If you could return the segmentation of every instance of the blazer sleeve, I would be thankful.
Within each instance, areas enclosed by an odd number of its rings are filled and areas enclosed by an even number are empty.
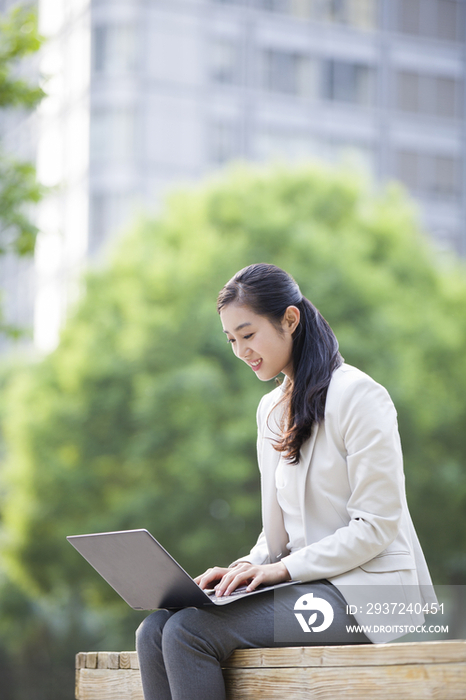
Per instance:
[[[346,467],[349,492],[346,504],[341,504],[349,523],[319,540],[282,559],[293,580],[310,581],[339,575],[369,561],[386,549],[399,533],[404,497],[404,480],[401,448],[398,430],[396,410],[387,391],[365,374],[354,382],[349,382],[338,394],[340,400],[328,397],[329,413],[325,418],[325,427],[327,438],[344,449],[346,456]],[[304,512],[304,519],[312,517],[312,513]]]

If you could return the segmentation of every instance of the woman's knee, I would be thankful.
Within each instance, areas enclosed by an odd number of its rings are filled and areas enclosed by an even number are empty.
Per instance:
[[[209,627],[206,623],[205,617],[199,609],[195,608],[186,608],[179,611],[168,620],[164,628],[162,640],[163,650],[165,651],[189,647],[203,650],[210,654],[214,652]]]
[[[156,611],[145,618],[136,631],[136,650],[138,651],[145,647],[155,645],[160,646],[162,633],[164,627],[169,619],[173,614],[167,610],[162,609]]]

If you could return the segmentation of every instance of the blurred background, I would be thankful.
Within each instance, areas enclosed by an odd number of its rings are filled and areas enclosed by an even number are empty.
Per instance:
[[[130,610],[65,542],[66,534],[146,526],[193,576],[212,563],[226,564],[249,549],[260,529],[258,480],[255,463],[255,407],[262,394],[273,387],[255,382],[226,348],[215,312],[216,292],[239,268],[256,261],[272,262],[290,271],[337,332],[343,356],[387,386],[398,408],[411,510],[436,584],[466,584],[466,273],[465,119],[466,7],[464,0],[95,0],[41,0],[31,6],[0,0],[0,280],[2,313],[0,343],[0,700],[72,700],[74,655],[77,651],[131,649],[140,614]],[[455,636],[465,635],[459,618]]]
[[[275,157],[294,159],[309,156],[336,162],[343,151],[352,150],[379,182],[395,178],[404,182],[419,204],[425,228],[440,247],[466,254],[465,205],[465,132],[464,121],[465,29],[464,2],[457,0],[162,0],[150,3],[119,0],[41,0],[38,5],[40,31],[48,38],[36,60],[47,95],[36,112],[23,117],[2,115],[3,146],[36,160],[40,182],[55,188],[37,213],[41,234],[33,272],[7,268],[1,276],[8,279],[5,314],[12,324],[17,318],[34,328],[35,346],[46,351],[54,347],[69,303],[77,296],[76,280],[82,267],[97,257],[137,208],[156,210],[166,190],[176,183],[197,180],[233,158],[262,161]],[[13,3],[1,0],[3,13]]]

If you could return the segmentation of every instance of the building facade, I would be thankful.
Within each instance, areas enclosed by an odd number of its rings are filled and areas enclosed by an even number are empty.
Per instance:
[[[382,182],[401,179],[418,202],[423,225],[440,247],[466,255],[466,228],[464,84],[466,60],[465,0],[152,0],[38,0],[42,31],[50,38],[42,56],[42,71],[49,76],[46,88],[49,95],[39,110],[38,170],[41,181],[56,188],[41,208],[39,224],[43,232],[37,248],[37,282],[35,298],[35,337],[37,346],[46,351],[56,344],[60,326],[72,301],[79,295],[79,274],[90,260],[100,257],[137,209],[156,210],[168,188],[197,179],[236,158],[262,162],[277,157],[292,159],[314,157],[336,162],[348,149]]]

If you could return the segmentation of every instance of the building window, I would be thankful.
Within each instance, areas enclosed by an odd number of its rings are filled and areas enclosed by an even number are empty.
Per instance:
[[[376,28],[378,24],[378,0],[351,0],[349,4],[349,24],[350,24],[359,29],[368,30],[372,30]]]
[[[322,97],[326,100],[351,103],[361,105],[369,105],[373,103],[374,99],[374,70],[366,65],[350,63],[332,59],[322,61],[322,85],[321,83]]]
[[[406,112],[449,118],[459,118],[462,114],[462,83],[454,77],[443,76],[422,75],[412,71],[400,71],[397,75],[397,108]]]
[[[113,162],[124,161],[134,158],[135,146],[135,119],[134,110],[130,107],[96,109],[91,112],[90,134],[90,159],[95,162],[102,161],[108,161]]]
[[[289,13],[290,7],[290,0],[256,0],[256,7],[268,11],[272,12],[276,12]]]
[[[438,39],[444,41],[461,41],[464,36],[463,26],[464,20],[464,12],[463,3],[459,0],[398,0],[397,11],[397,29],[402,33]]]
[[[137,51],[136,30],[133,25],[101,25],[95,26],[93,30],[92,63],[94,72],[98,74],[127,73],[133,72],[137,66]]]
[[[419,154],[411,151],[401,151],[397,153],[396,175],[411,191],[418,191],[420,188],[419,163]]]
[[[315,0],[290,0],[290,4],[289,9],[291,15],[295,17],[306,19],[313,19],[315,15]]]
[[[213,124],[209,131],[210,135],[210,161],[216,164],[222,164],[239,156],[240,154],[240,139],[239,128],[237,124],[230,122],[218,122]]]
[[[398,7],[398,28],[400,32],[417,35],[420,33],[421,10],[420,11],[421,4],[421,0],[400,0]]]
[[[450,118],[459,117],[462,115],[461,100],[461,85],[458,80],[448,77],[436,77],[434,85],[435,89],[434,93],[435,97],[434,102],[434,106],[435,112],[438,116]]]
[[[437,35],[439,39],[449,41],[462,40],[464,36],[463,27],[464,15],[463,8],[460,3],[455,0],[436,0],[435,5],[436,13],[435,22],[437,29]]]
[[[373,25],[375,17],[372,16],[375,8],[375,2],[372,0],[322,0],[316,4],[316,9],[318,13],[318,18],[330,22],[357,26],[366,24]]]
[[[210,72],[212,80],[217,83],[230,84],[236,84],[240,82],[240,59],[239,50],[236,42],[226,39],[216,39],[212,41],[210,48]]]
[[[439,155],[433,156],[433,163],[430,180],[427,185],[428,191],[435,195],[448,198],[453,197],[458,197],[461,192],[461,161],[457,158],[451,156]]]
[[[264,51],[262,55],[262,83],[264,88],[269,91],[282,93],[305,97],[309,97],[315,95],[315,80],[314,76],[315,70],[315,63],[307,56],[298,53],[272,49]]]
[[[378,0],[251,0],[254,7],[267,11],[288,14],[295,17],[348,25],[363,29],[374,29],[377,23],[377,14]]]
[[[461,160],[451,155],[421,153],[408,150],[402,150],[397,153],[396,164],[396,175],[410,190],[421,195],[437,197],[441,199],[457,199],[461,196],[462,184]]]
[[[397,79],[397,107],[403,111],[414,112],[420,111],[421,102],[420,97],[420,76],[415,73],[407,71],[398,72]]]

